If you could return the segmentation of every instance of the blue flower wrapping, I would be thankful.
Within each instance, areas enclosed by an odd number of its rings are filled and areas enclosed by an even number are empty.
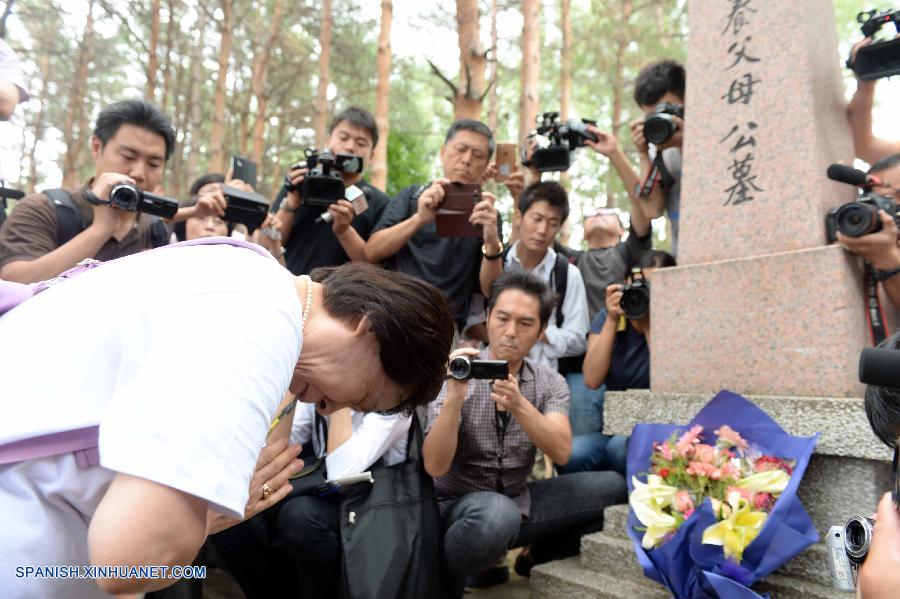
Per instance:
[[[653,424],[639,424],[634,427],[629,441],[627,461],[627,479],[630,493],[634,489],[630,478],[637,475],[640,481],[649,470],[654,442],[661,442],[698,424],[703,427],[704,442],[713,444],[716,438],[713,432],[725,423],[765,454],[793,460],[796,464],[788,486],[778,499],[758,535],[745,550],[740,564],[725,558],[721,546],[702,544],[702,536],[705,529],[716,522],[711,503],[708,499],[683,523],[674,536],[657,548],[645,551],[641,544],[642,534],[634,528],[641,526],[632,509],[628,519],[628,533],[634,544],[637,557],[646,576],[665,586],[679,599],[731,598],[740,599],[761,597],[748,587],[773,572],[819,539],[819,535],[797,496],[797,491],[818,439],[818,433],[811,437],[795,437],[788,434],[763,411],[739,395],[722,390],[685,426]]]

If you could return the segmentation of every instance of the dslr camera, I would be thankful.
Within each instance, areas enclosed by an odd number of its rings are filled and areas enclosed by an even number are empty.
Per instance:
[[[668,141],[678,131],[678,126],[673,117],[684,118],[684,105],[663,102],[656,106],[655,112],[646,118],[643,127],[643,132],[647,141],[655,145],[659,145]]]
[[[145,213],[169,219],[173,218],[178,211],[179,203],[175,200],[143,191],[128,183],[119,183],[112,188],[109,195],[109,205],[120,210],[139,213]]]
[[[848,65],[861,80],[872,80],[890,76],[900,73],[900,38],[894,39],[876,40],[870,45],[859,49],[854,62],[846,61]],[[895,33],[900,33],[900,10],[870,10],[858,13],[857,20],[861,25],[862,34],[866,37],[873,37],[885,24],[894,23]]]
[[[826,214],[826,230],[828,242],[834,242],[838,239],[835,235],[839,232],[849,237],[858,237],[876,232],[883,227],[879,216],[878,211],[883,210],[898,222],[898,208],[896,203],[892,200],[871,192],[864,192],[854,201],[832,209]]]
[[[647,315],[650,310],[650,283],[645,278],[642,271],[638,270],[632,273],[632,279],[631,283],[624,285],[622,291],[622,296],[620,302],[620,306],[623,311],[625,317],[632,320],[641,318]]]
[[[313,149],[307,149],[305,153],[307,166],[309,171],[300,187],[291,184],[290,177],[286,175],[284,184],[286,191],[299,191],[304,203],[312,207],[320,207],[325,208],[344,198],[345,190],[342,174],[347,173],[353,174],[363,172],[363,159],[357,156],[348,154],[332,154],[330,150],[326,149],[320,153]],[[300,167],[303,163],[299,163],[291,169]]]
[[[493,380],[505,380],[509,376],[508,363],[506,360],[485,360],[473,359],[468,356],[459,356],[450,361],[448,377],[461,381],[474,379]]]
[[[597,137],[586,129],[587,125],[596,125],[596,121],[584,119],[580,120],[570,119],[564,122],[560,121],[559,112],[545,112],[538,119],[538,127],[527,138],[537,140],[537,146],[530,159],[526,159],[524,147],[522,165],[533,167],[540,172],[565,171],[571,166],[571,152],[584,145],[585,140],[598,141]]]

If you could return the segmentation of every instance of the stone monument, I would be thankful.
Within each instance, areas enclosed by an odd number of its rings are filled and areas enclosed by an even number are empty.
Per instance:
[[[827,0],[690,0],[684,158],[678,267],[653,273],[650,392],[606,393],[604,432],[627,435],[637,422],[686,423],[721,388],[740,393],[765,410],[791,435],[822,434],[799,495],[821,534],[855,514],[870,514],[889,483],[889,451],[873,437],[865,417],[856,370],[860,349],[868,344],[861,270],[855,259],[836,245],[826,246],[824,218],[828,209],[854,198],[854,188],[828,181],[824,170],[833,162],[853,163],[852,141],[845,112],[833,9]],[[581,557],[538,566],[532,573],[533,597],[668,597],[664,589],[643,576],[625,532],[627,505],[607,509],[604,531],[583,538]],[[830,588],[823,544],[819,542],[759,585],[774,597],[845,597]]]

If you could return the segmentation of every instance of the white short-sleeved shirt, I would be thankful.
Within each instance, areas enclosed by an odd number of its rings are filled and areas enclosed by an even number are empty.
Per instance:
[[[117,471],[170,486],[209,501],[212,508],[232,517],[242,517],[255,464],[278,405],[288,387],[302,346],[301,307],[292,275],[272,260],[245,248],[217,245],[158,249],[118,259],[56,285],[0,317],[0,444],[56,432],[99,425],[100,466],[81,470],[58,466],[72,460],[71,455],[39,460],[73,478],[53,484],[99,500]],[[54,501],[22,467],[0,465],[0,491],[25,488],[47,505]],[[42,534],[33,524],[19,530],[13,525],[0,534],[4,547],[18,547],[20,534]],[[33,516],[34,498],[16,503],[9,495],[3,503],[5,521],[14,523],[19,506]],[[48,549],[43,556],[16,555],[16,563],[44,562],[55,554]],[[83,503],[72,517],[89,522],[92,502]],[[58,538],[57,543],[71,546],[86,545],[86,538]],[[42,533],[52,538],[56,532],[46,527]]]

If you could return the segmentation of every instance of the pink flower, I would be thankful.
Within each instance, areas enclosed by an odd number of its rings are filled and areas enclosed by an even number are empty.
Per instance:
[[[676,444],[676,450],[683,455],[687,457],[693,453],[693,446],[700,443],[699,436],[703,429],[701,425],[696,425],[684,433]]]
[[[718,457],[715,448],[706,444],[700,444],[696,445],[693,457],[695,461],[704,462],[710,464],[714,464],[718,461]]]
[[[783,470],[789,475],[793,475],[793,466],[785,460],[772,456],[762,456],[756,460],[754,467],[755,472],[762,472],[779,469]]]
[[[685,513],[694,509],[694,504],[688,492],[684,490],[679,490],[674,497],[674,505],[676,510],[680,512]]]
[[[696,510],[693,508],[684,512],[684,517],[686,521],[694,512]]]
[[[674,456],[672,452],[671,447],[668,442],[661,444],[658,448],[664,459],[668,461],[672,461]]]
[[[709,478],[716,479],[715,473],[720,472],[714,465],[705,462],[691,461],[688,466],[685,472],[689,475],[698,476],[704,476]]]
[[[723,465],[721,469],[722,473],[721,477],[724,478],[740,479],[740,467],[732,461],[730,460]]]
[[[774,499],[772,495],[768,493],[760,493],[755,495],[753,502],[754,506],[758,509],[768,511],[771,509],[774,504]]]
[[[719,438],[719,442],[729,447],[736,447],[742,449],[747,449],[749,446],[747,441],[741,437],[739,433],[727,425],[722,425],[720,428],[714,431]]]

